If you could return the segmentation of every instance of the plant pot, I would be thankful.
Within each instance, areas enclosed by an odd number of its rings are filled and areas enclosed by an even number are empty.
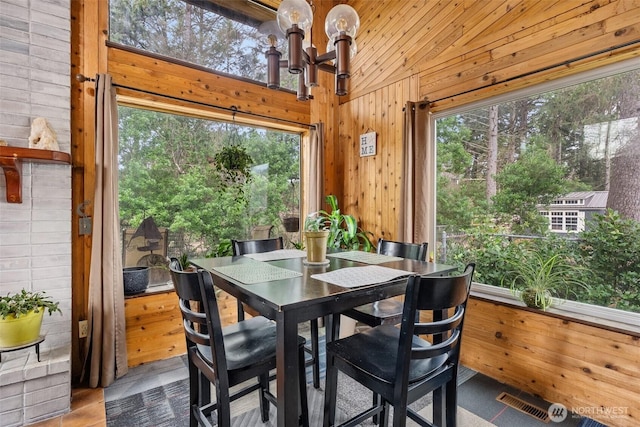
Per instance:
[[[39,338],[45,308],[41,307],[38,312],[31,311],[26,314],[22,315],[17,318],[13,315],[9,315],[4,319],[0,319],[0,347],[14,347],[23,345],[34,341]]]
[[[149,283],[149,267],[127,267],[123,269],[123,275],[124,291],[125,295],[137,294],[146,291]]]
[[[299,217],[287,217],[282,220],[285,231],[290,232],[298,232],[299,230]]]
[[[550,307],[553,301],[553,297],[549,291],[538,291],[534,289],[527,289],[521,292],[520,297],[527,307],[540,309],[545,310]]]
[[[307,231],[304,233],[305,237],[307,253],[307,262],[312,263],[322,263],[326,261],[327,244],[329,233],[328,229],[327,231]]]

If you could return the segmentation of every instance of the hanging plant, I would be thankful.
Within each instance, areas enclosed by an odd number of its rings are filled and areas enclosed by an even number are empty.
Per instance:
[[[217,169],[225,181],[233,183],[245,183],[249,181],[251,177],[251,167],[253,160],[244,147],[237,145],[230,145],[222,148],[214,157],[215,164]]]

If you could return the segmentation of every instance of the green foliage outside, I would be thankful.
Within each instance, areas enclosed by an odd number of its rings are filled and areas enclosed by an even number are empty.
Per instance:
[[[183,235],[184,245],[174,248],[170,238],[169,254],[195,254],[226,255],[231,246],[224,243],[233,238],[249,238],[253,225],[272,225],[278,229],[281,225],[281,214],[299,208],[291,205],[300,198],[291,199],[299,189],[290,183],[299,181],[299,135],[240,127],[230,124],[124,107],[119,107],[120,215],[122,228],[136,228],[146,216],[153,216],[158,227],[167,227],[171,233]],[[219,153],[233,153],[233,157]]]
[[[640,313],[640,224],[632,220],[623,219],[613,211],[608,211],[603,215],[596,215],[589,231],[582,233],[579,238],[571,239],[550,235],[532,238],[514,237],[504,233],[505,229],[492,225],[478,226],[474,232],[449,240],[447,246],[447,262],[463,267],[465,263],[472,260],[476,262],[475,282],[510,288],[517,270],[514,266],[525,264],[534,267],[538,260],[560,259],[566,268],[564,272],[568,282],[567,286],[552,290],[554,297],[562,298]]]
[[[555,198],[567,192],[564,181],[565,169],[559,165],[543,150],[535,148],[523,153],[517,162],[506,165],[496,176],[496,180],[500,188],[506,189],[497,193],[492,199],[494,211],[501,217],[511,216],[512,228],[514,232],[531,232],[538,233],[547,228],[548,224],[546,220],[539,215],[536,208],[538,204],[547,205]]]

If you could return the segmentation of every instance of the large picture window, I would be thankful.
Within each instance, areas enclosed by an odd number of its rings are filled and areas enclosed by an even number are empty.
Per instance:
[[[477,261],[476,282],[507,287],[518,263],[534,262],[523,258],[538,257],[564,263],[573,269],[572,277],[579,280],[566,286],[556,296],[640,313],[640,173],[640,80],[640,64],[636,61],[608,70],[599,70],[597,77],[575,79],[561,88],[557,81],[554,88],[544,87],[508,98],[454,112],[439,113],[435,119],[437,151],[437,229],[439,258],[446,262]]]
[[[299,231],[286,226],[287,218],[298,218],[300,211],[300,135],[198,118],[119,106],[119,203],[123,242],[123,263],[125,267],[139,265],[159,254],[163,260],[168,256],[214,256],[231,254],[230,239],[261,238],[283,236],[288,244],[299,241]],[[160,281],[168,281],[168,276]],[[145,227],[151,227],[150,233]]]

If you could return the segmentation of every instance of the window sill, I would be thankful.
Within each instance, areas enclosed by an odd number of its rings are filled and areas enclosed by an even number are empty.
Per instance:
[[[513,295],[509,289],[478,283],[473,283],[471,293],[472,297],[519,307],[528,310],[561,318],[564,318],[589,325],[640,337],[640,313],[627,312],[620,310],[572,301],[565,301],[558,303],[554,303],[552,307],[545,311],[527,308],[522,302]]]

